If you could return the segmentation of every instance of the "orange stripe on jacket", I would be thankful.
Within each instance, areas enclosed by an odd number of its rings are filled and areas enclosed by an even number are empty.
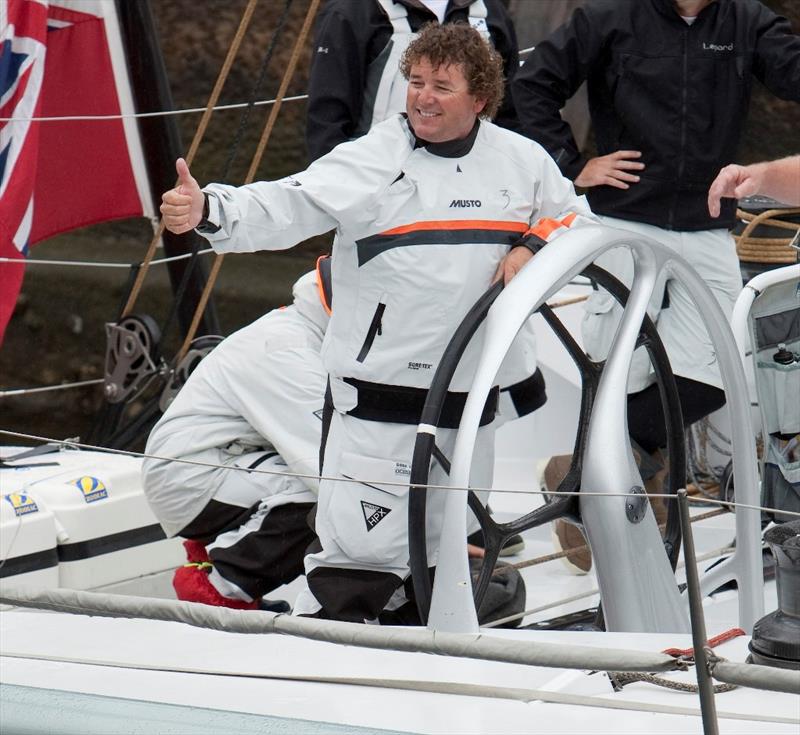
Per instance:
[[[525,235],[534,235],[546,241],[553,232],[562,227],[570,227],[577,217],[577,213],[571,213],[559,220],[548,218],[542,218],[539,220],[525,232]]]
[[[321,265],[322,261],[331,256],[325,254],[318,257],[315,267],[316,273],[316,279],[319,298],[325,312],[330,316],[332,315],[332,311],[331,306],[328,302],[324,287],[323,286],[323,279],[321,271]]]
[[[524,233],[528,228],[530,224],[523,222],[485,220],[445,220],[443,221],[425,221],[402,226],[381,232],[380,235],[387,236],[400,235],[418,231],[439,230],[492,230]]]

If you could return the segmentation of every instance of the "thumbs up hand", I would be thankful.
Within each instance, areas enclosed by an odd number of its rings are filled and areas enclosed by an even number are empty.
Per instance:
[[[177,186],[162,195],[162,203],[160,209],[166,229],[176,234],[181,234],[193,229],[199,224],[202,218],[204,203],[204,195],[198,183],[192,176],[184,158],[179,158],[176,162],[176,169],[178,176]]]

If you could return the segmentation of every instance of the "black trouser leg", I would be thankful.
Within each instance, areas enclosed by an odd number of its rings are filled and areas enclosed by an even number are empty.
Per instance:
[[[645,389],[629,395],[627,404],[629,432],[631,437],[647,452],[652,453],[667,444],[665,416],[659,393],[657,384],[653,384]],[[683,417],[684,426],[687,427],[722,407],[725,403],[724,391],[708,384],[682,377],[676,375],[676,380]]]
[[[307,517],[313,503],[292,503],[271,509],[257,529],[243,534],[240,540],[228,547],[215,547],[210,550],[209,555],[216,570],[222,577],[236,585],[255,600],[279,586],[292,581],[304,573],[303,561],[307,547],[315,537],[307,522]]]
[[[318,567],[310,572],[307,576],[309,588],[323,609],[312,617],[360,623],[377,618],[403,580],[394,573],[333,567]]]

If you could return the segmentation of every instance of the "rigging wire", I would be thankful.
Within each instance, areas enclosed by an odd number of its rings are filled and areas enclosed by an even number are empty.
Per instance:
[[[83,387],[104,383],[105,378],[99,378],[87,380],[40,387],[0,390],[0,399],[17,396],[53,391]]]
[[[66,383],[9,390],[0,390],[0,399],[12,396],[19,396],[34,393],[104,383],[104,379],[100,378],[76,383]],[[115,267],[130,268],[131,264],[123,263],[83,263],[55,260],[56,261],[37,260],[33,263],[43,265],[82,265],[102,267]],[[588,296],[581,296],[560,301],[546,303],[552,309],[557,309],[587,300]],[[159,265],[173,260],[184,259],[192,257],[193,253],[188,253],[178,256],[152,261],[150,265]],[[209,248],[198,252],[198,255],[212,253],[213,249]],[[8,259],[0,258],[0,263]],[[585,285],[580,283],[576,285]]]
[[[207,107],[196,107],[177,110],[163,110],[159,111],[101,115],[72,115],[45,117],[0,117],[0,122],[71,122],[75,121],[82,122],[136,119],[177,116],[202,113],[206,111]],[[276,103],[276,99],[254,101],[216,105],[211,109],[215,112],[243,109],[250,107],[270,106]],[[303,94],[283,98],[283,102],[303,101],[308,99],[308,94]]]
[[[243,467],[152,454],[93,445],[70,439],[61,440],[4,429],[0,429],[0,436],[5,436],[48,444],[54,444],[67,449],[82,449],[143,459],[153,459],[203,467],[318,481],[351,482],[409,489],[408,482],[385,480],[335,477],[326,475]],[[472,491],[477,493],[488,492],[523,495],[601,497],[631,497],[629,492],[610,493],[581,490],[575,491],[558,491],[480,487],[469,487],[445,485],[425,484],[427,488],[433,490],[467,492]],[[694,501],[732,510],[739,508],[786,515],[800,518],[800,512],[743,503],[739,501],[697,497]],[[648,497],[673,500],[674,496],[669,493],[648,493]]]
[[[297,38],[289,61],[284,73],[276,98],[276,103],[272,107],[243,184],[250,184],[253,180],[273,130],[288,88],[289,83],[293,76],[303,48],[320,4],[320,0],[311,0],[304,21]],[[176,362],[182,360],[189,348],[197,330],[201,318],[220,271],[224,256],[220,254],[215,259],[203,291],[195,308],[194,318],[188,329],[183,342],[176,356]]]
[[[216,105],[255,10],[258,0],[249,0],[243,13],[235,35],[219,73],[207,105],[185,158],[186,163],[190,166],[207,129],[215,105]],[[133,308],[143,285],[148,269],[165,228],[161,218],[152,239],[141,267],[138,271],[126,303],[121,312],[121,318],[127,316]],[[205,309],[206,298],[201,307]],[[199,323],[199,314],[195,320]]]
[[[208,107],[195,107],[176,110],[164,110],[148,112],[127,113],[100,115],[77,115],[21,117],[0,117],[0,122],[61,122],[84,121],[103,121],[177,116],[202,113],[206,111]],[[274,105],[278,99],[266,99],[262,100],[216,105],[212,108],[214,112],[226,111]],[[308,94],[297,95],[284,97],[283,102],[305,101],[309,98]],[[526,55],[534,50],[534,46],[519,51],[520,56]]]
[[[286,23],[293,0],[286,0],[283,10],[271,38],[263,58],[257,79],[251,93],[251,97],[240,118],[239,124],[230,146],[228,157],[223,167],[219,181],[226,182],[240,145],[242,137],[258,94],[265,79],[267,70],[284,27]],[[276,103],[277,99],[271,102]]]
[[[124,263],[114,262],[88,261],[72,261],[53,259],[35,259],[29,258],[24,261],[26,266],[31,265],[70,266],[112,268],[122,268],[129,269],[133,264],[128,262]],[[161,265],[190,258],[194,255],[202,255],[213,253],[213,248],[207,248],[194,253],[186,253],[165,258],[152,260],[150,266]],[[0,263],[20,263],[18,258],[0,257]]]

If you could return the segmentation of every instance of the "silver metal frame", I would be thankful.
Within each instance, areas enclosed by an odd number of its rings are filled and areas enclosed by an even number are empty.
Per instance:
[[[735,303],[731,319],[731,325],[739,350],[741,360],[746,363],[746,347],[748,340],[748,321],[750,310],[756,298],[765,290],[774,285],[794,280],[800,282],[800,264],[773,269],[757,275],[746,284]],[[800,236],[800,229],[797,234]]]
[[[602,376],[590,423],[581,486],[592,493],[626,493],[642,483],[628,440],[626,408],[627,378],[640,326],[658,274],[663,270],[686,286],[704,320],[717,355],[732,423],[733,469],[738,502],[757,507],[759,494],[755,441],[750,429],[749,408],[744,370],[730,326],[709,288],[685,261],[653,240],[626,231],[591,225],[568,232],[535,256],[504,290],[488,313],[483,348],[458,433],[449,481],[453,487],[468,487],[471,461],[483,406],[501,363],[519,329],[530,314],[604,252],[620,245],[631,249],[635,264],[632,290]],[[624,511],[625,497],[604,498],[589,494],[581,499],[581,511],[595,562],[608,631],[687,632],[689,628],[686,600],[680,596],[651,511],[636,525],[628,521]],[[428,625],[431,629],[454,632],[478,632],[464,540],[466,536],[466,493],[448,493],[441,536],[442,540]],[[735,578],[739,588],[739,625],[749,632],[764,611],[759,510],[740,507],[736,511],[737,546],[734,554],[700,578],[703,595]]]

